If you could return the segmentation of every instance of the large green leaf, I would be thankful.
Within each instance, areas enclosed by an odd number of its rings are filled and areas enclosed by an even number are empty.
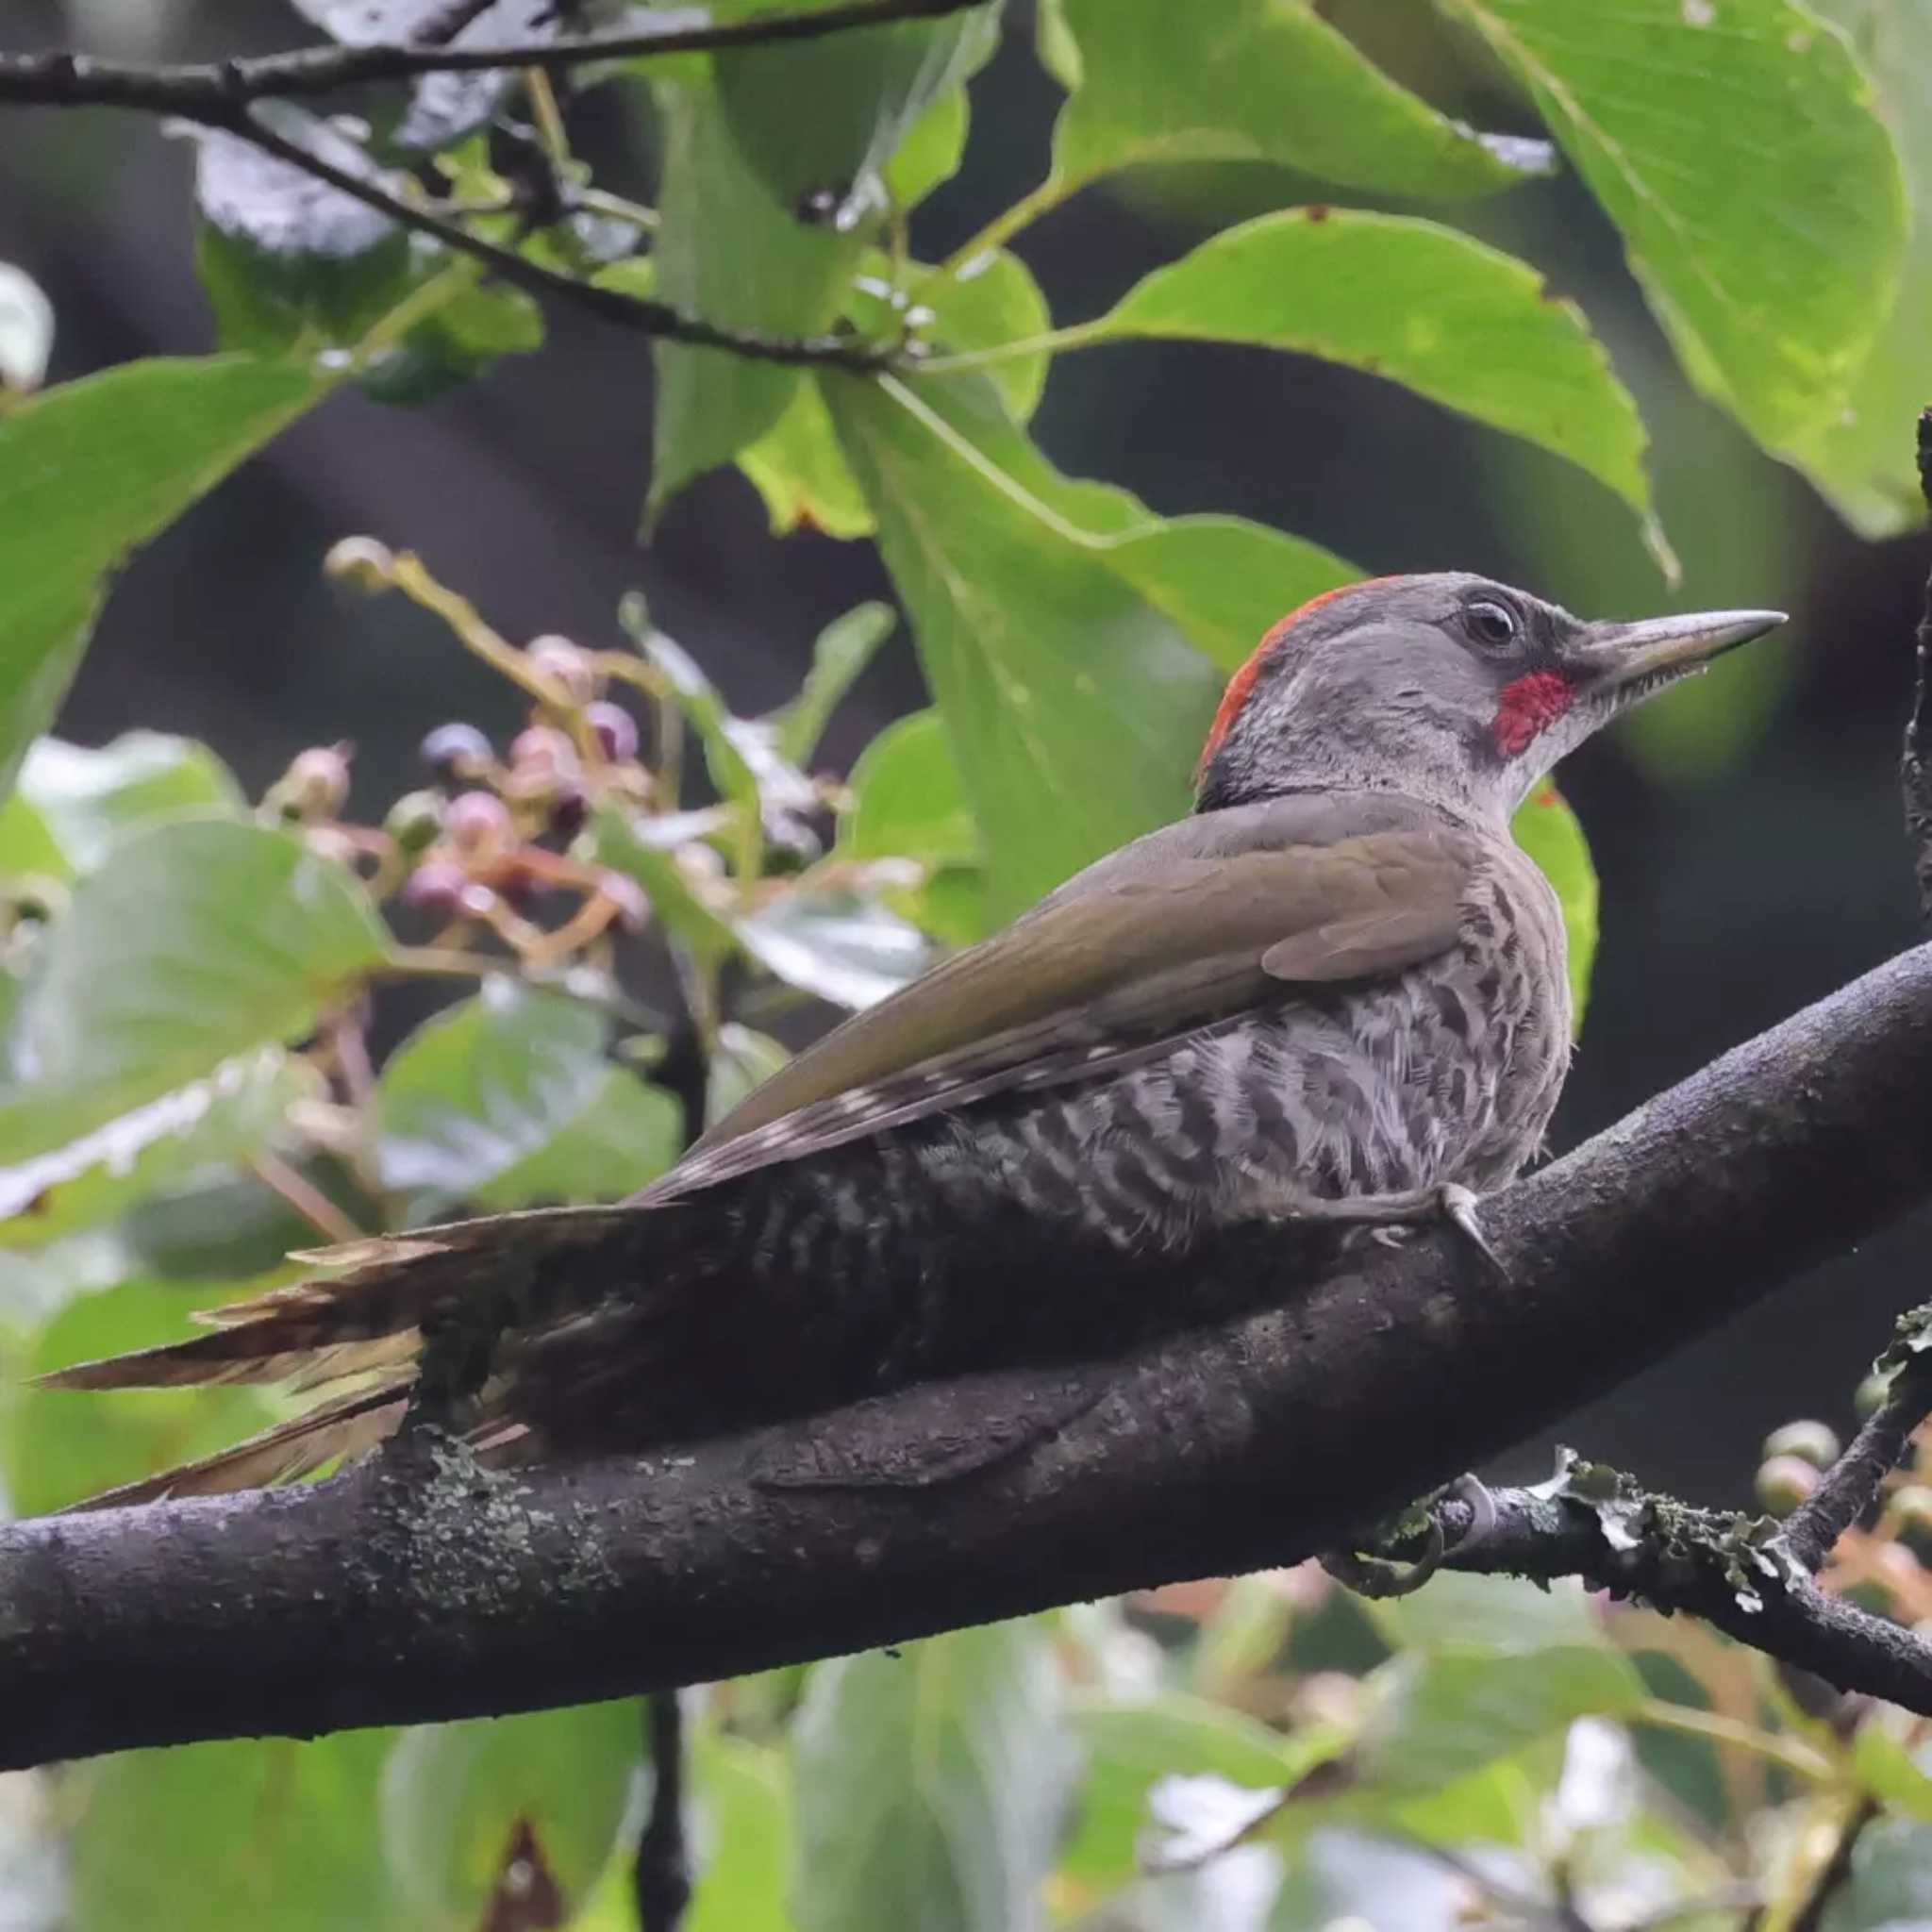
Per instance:
[[[136,729],[95,750],[48,737],[38,740],[29,749],[20,771],[17,793],[0,812],[0,873],[20,862],[6,844],[7,811],[15,804],[27,808],[47,837],[50,858],[62,877],[88,871],[101,863],[115,839],[146,821],[198,809],[241,810],[242,793],[225,765],[206,747],[187,739]]]
[[[1512,823],[1513,835],[1549,879],[1561,908],[1565,929],[1574,1030],[1580,1032],[1587,1005],[1598,937],[1598,883],[1586,835],[1573,809],[1553,785],[1544,784],[1521,807]]]
[[[710,90],[695,83],[660,88],[665,138],[659,232],[653,257],[653,291],[659,299],[710,322],[783,339],[818,335],[834,321],[860,245],[856,234],[800,221],[776,200],[741,155]],[[657,374],[653,469],[646,515],[654,518],[691,479],[728,460],[779,422],[799,388],[804,372],[794,367],[661,341],[653,345]]]
[[[618,1702],[410,1729],[400,1737],[384,1769],[381,1783],[381,1836],[386,1863],[422,1932],[471,1932],[485,1922],[513,1856],[521,1856],[546,1877],[567,1917],[589,1894],[619,1843],[638,1771],[641,1737],[636,1703]]]
[[[217,358],[134,362],[43,392],[0,414],[0,794],[10,789],[20,758],[58,705],[78,662],[110,572],[332,387],[338,375],[305,363]]]
[[[740,150],[779,206],[827,224],[848,228],[884,204],[884,167],[913,126],[937,101],[962,86],[997,45],[999,8],[996,3],[947,20],[893,23],[858,33],[755,46],[717,55],[714,63],[719,108]]]
[[[889,1653],[879,1651],[822,1665],[813,1672],[792,1735],[798,1866],[792,1913],[800,1932],[1025,1932],[1041,1922],[1040,1885],[1050,1866],[1074,1771],[1073,1743],[1059,1712],[1058,1675],[1050,1639],[1040,1624],[1023,1622],[964,1630]]]
[[[1353,188],[1404,195],[1470,195],[1504,189],[1549,167],[1549,150],[1540,142],[1477,136],[1390,80],[1304,0],[1218,0],[1210,9],[1174,4],[1174,0],[1064,0],[1052,16],[1055,29],[1077,42],[1081,75],[1054,132],[1054,174],[1070,185],[1140,162],[1237,158],[1270,159]]]
[[[221,819],[180,819],[134,833],[75,887],[69,908],[51,929],[13,1028],[15,1059],[27,1078],[0,1106],[0,1160],[16,1159],[65,1144],[95,1125],[208,1074],[225,1061],[252,1048],[298,1038],[385,955],[385,934],[363,891],[349,874],[288,832]]]
[[[1541,444],[1591,472],[1648,519],[1651,494],[1642,461],[1646,437],[1633,401],[1612,372],[1607,356],[1574,305],[1553,298],[1540,275],[1524,262],[1447,228],[1407,217],[1302,208],[1261,217],[1215,236],[1178,261],[1150,274],[1104,316],[1073,332],[1083,342],[1145,336],[1241,342],[1315,355],[1386,376],[1480,422]]]
[[[378,1159],[384,1183],[409,1198],[412,1218],[436,1219],[463,1203],[498,1212],[541,1203],[608,1201],[637,1190],[670,1165],[678,1152],[682,1112],[675,1099],[607,1058],[608,1024],[596,1010],[563,995],[530,990],[507,975],[488,979],[479,994],[426,1021],[391,1057],[378,1084]]]
[[[1908,215],[1899,160],[1873,107],[1871,90],[1843,40],[1793,0],[1622,0],[1618,6],[1577,7],[1574,0],[1442,0],[1454,16],[1470,22],[1530,90],[1552,130],[1624,235],[1633,268],[1693,380],[1728,405],[1768,448],[1784,451],[1841,413],[1849,386],[1890,306],[1903,259]]]
[[[926,678],[941,708],[974,813],[987,837],[996,903],[1004,912],[1019,910],[1083,864],[1187,808],[1190,758],[1213,706],[1216,680],[1207,661],[1075,532],[1052,526],[978,458],[971,423],[950,408],[957,398],[923,387],[913,408],[902,388],[843,381],[826,388],[834,414],[878,522],[880,548],[911,618]]]
[[[261,1426],[266,1409],[260,1391],[242,1388],[140,1390],[91,1392],[18,1386],[8,1389],[0,1408],[0,1477],[10,1507],[26,1516],[47,1513],[110,1487],[229,1445]],[[234,1298],[228,1287],[136,1278],[75,1298],[41,1327],[17,1366],[25,1374],[38,1374],[179,1337],[187,1312]]]
[[[208,1076],[147,1103],[44,1155],[0,1168],[0,1247],[31,1248],[117,1219],[156,1195],[180,1189],[212,1171],[226,1171],[270,1142],[289,1108],[297,1098],[313,1097],[318,1081],[307,1063],[272,1047],[227,1062]]]
[[[1905,269],[1889,320],[1854,380],[1846,406],[1797,442],[1790,454],[1853,528],[1870,539],[1887,536],[1921,521],[1924,510],[1913,462],[1911,425],[1927,394],[1927,335],[1932,332],[1932,10],[1917,0],[1814,0],[1819,10],[1847,28],[1873,81],[1906,169],[1914,215]]]
[[[1647,1693],[1635,1667],[1624,1654],[1598,1645],[1539,1648],[1529,1657],[1457,1648],[1402,1655],[1374,1674],[1378,1702],[1362,1740],[1364,1774],[1380,1792],[1391,1795],[1430,1795],[1498,1759],[1512,1756],[1537,1740],[1558,1736],[1576,1717],[1628,1713]]]
[[[1010,915],[1091,859],[1188,809],[1189,775],[1222,680],[1194,642],[1229,656],[1230,631],[1240,630],[1245,650],[1272,618],[1347,570],[1324,553],[1232,519],[1182,519],[1165,525],[1124,491],[1060,477],[1005,416],[984,384],[951,381],[868,383],[841,379],[825,385],[835,419],[878,519],[881,551],[910,614],[924,667],[941,713],[972,810],[986,838],[995,914]]]
[[[282,1740],[208,1743],[125,1754],[86,1768],[79,1780],[81,1807],[72,1840],[70,1916],[63,1922],[75,1932],[124,1932],[131,1925],[174,1924],[206,1928],[275,1927],[276,1932],[373,1932],[417,1927],[386,1883],[376,1846],[375,1795],[391,1734],[365,1729],[304,1743]]]

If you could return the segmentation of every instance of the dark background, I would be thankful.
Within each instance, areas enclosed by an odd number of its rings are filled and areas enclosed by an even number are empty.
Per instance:
[[[1687,569],[1681,593],[1662,584],[1619,505],[1588,480],[1384,384],[1296,358],[1195,346],[1116,347],[1062,361],[1037,420],[1041,441],[1064,468],[1124,482],[1160,510],[1229,509],[1320,541],[1374,572],[1454,567],[1491,572],[1602,616],[1696,605],[1782,605],[1794,618],[1782,644],[1740,655],[1564,769],[1602,872],[1604,935],[1587,1027],[1557,1128],[1559,1151],[1745,1037],[1913,941],[1916,925],[1894,776],[1925,557],[1916,538],[1867,545],[1686,386],[1637,297],[1611,230],[1574,181],[1557,179],[1488,205],[1435,210],[1534,260],[1587,308],[1652,425],[1663,513]],[[651,367],[642,340],[557,310],[546,351],[503,363],[472,389],[412,411],[341,395],[281,439],[131,565],[58,727],[84,743],[142,724],[207,738],[258,791],[309,741],[355,740],[358,803],[373,811],[415,780],[414,743],[445,717],[509,725],[508,694],[401,600],[345,604],[317,574],[326,545],[358,530],[415,550],[513,639],[553,630],[612,643],[617,598],[633,586],[746,713],[789,694],[822,623],[887,584],[872,548],[807,535],[774,543],[753,490],[732,472],[703,480],[674,507],[648,549],[635,540],[649,445]],[[211,324],[192,270],[191,152],[141,118],[8,109],[0,122],[0,255],[34,274],[57,308],[56,381],[138,356],[207,352]],[[1923,1223],[1877,1240],[1566,1424],[1563,1439],[1714,1501],[1743,1501],[1763,1431],[1797,1412],[1846,1422],[1849,1394],[1900,1308],[1926,1295]],[[1298,198],[1345,199],[1257,167],[1191,167],[1086,193],[1019,240],[1062,322],[1096,313],[1139,273],[1183,251],[1206,225]],[[1057,91],[1033,60],[1019,6],[1003,52],[974,84],[975,125],[964,173],[919,212],[914,243],[933,259],[1043,175]],[[7,0],[0,48],[75,45],[133,58],[183,58],[294,43],[299,25],[275,6],[154,0]],[[1468,55],[1404,6],[1377,11],[1376,54],[1476,125],[1529,130],[1534,123]],[[839,766],[888,718],[922,700],[916,662],[901,633],[843,710],[826,750]],[[580,105],[578,145],[622,182],[648,178],[649,127],[614,90]]]

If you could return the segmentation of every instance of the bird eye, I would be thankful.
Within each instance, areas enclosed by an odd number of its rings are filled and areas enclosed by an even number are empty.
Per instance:
[[[1464,610],[1465,621],[1475,639],[1488,645],[1498,646],[1506,645],[1515,641],[1520,631],[1520,623],[1515,613],[1503,604],[1491,600],[1478,600],[1468,605]]]

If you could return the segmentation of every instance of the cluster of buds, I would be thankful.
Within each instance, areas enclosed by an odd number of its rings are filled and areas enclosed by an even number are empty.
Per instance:
[[[604,944],[614,932],[639,930],[648,917],[648,900],[635,879],[594,863],[581,837],[599,808],[615,803],[634,810],[654,801],[657,780],[641,760],[641,734],[635,715],[608,695],[611,658],[556,635],[540,636],[520,651],[486,632],[484,654],[532,701],[525,725],[502,751],[474,724],[456,720],[430,730],[420,748],[431,783],[395,800],[376,831],[344,823],[352,746],[314,747],[300,754],[263,799],[263,814],[302,827],[312,843],[345,861],[365,864],[374,891],[433,922],[436,943],[449,946],[487,931],[509,945],[526,966],[548,966]],[[330,576],[365,591],[410,587],[421,567],[368,538],[351,538],[334,546],[325,566]],[[539,924],[531,916],[538,900],[565,900],[564,916]]]

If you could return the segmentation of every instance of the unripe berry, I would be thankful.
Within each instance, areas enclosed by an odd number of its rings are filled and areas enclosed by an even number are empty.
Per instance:
[[[460,868],[446,859],[431,859],[420,866],[411,874],[403,890],[403,902],[411,908],[441,917],[455,917],[461,908],[464,890],[469,881]]]
[[[336,541],[325,556],[323,567],[325,576],[358,591],[374,595],[391,588],[394,578],[395,558],[391,549],[377,540],[365,536],[349,536]]]
[[[269,793],[266,802],[286,820],[304,823],[336,817],[346,800],[349,787],[351,746],[345,742],[327,747],[312,747],[299,753]]]
[[[413,857],[430,846],[441,833],[446,804],[439,792],[425,790],[408,792],[394,802],[385,818],[383,829],[403,855]]]
[[[1855,1412],[1862,1423],[1880,1407],[1890,1395],[1892,1379],[1889,1374],[1874,1371],[1862,1380],[1855,1392],[1853,1403]]]
[[[531,641],[526,650],[531,669],[555,691],[558,698],[573,708],[586,705],[595,696],[601,681],[592,657],[571,641],[559,635],[547,634]]]
[[[455,721],[433,729],[422,741],[419,755],[436,775],[446,780],[475,779],[487,770],[491,760],[491,749],[486,737],[475,725]]]
[[[629,712],[609,701],[599,701],[589,706],[584,716],[605,758],[612,763],[625,763],[636,758],[640,743],[639,727]]]
[[[1836,1461],[1840,1452],[1840,1439],[1827,1424],[1816,1420],[1801,1420],[1788,1424],[1772,1432],[1765,1440],[1762,1454],[1768,1460],[1783,1457],[1795,1457],[1822,1471]]]
[[[1900,1486],[1887,1500],[1887,1507],[1897,1519],[1902,1532],[1922,1544],[1932,1533],[1932,1488],[1923,1484],[1910,1483]]]
[[[1770,1514],[1780,1518],[1788,1515],[1808,1497],[1817,1487],[1820,1472],[1811,1464],[1794,1456],[1771,1457],[1757,1472],[1755,1490],[1759,1504]]]
[[[444,821],[444,833],[452,848],[466,860],[486,860],[497,857],[509,843],[513,830],[509,812],[501,800],[491,793],[473,790],[458,795],[448,807]]]

